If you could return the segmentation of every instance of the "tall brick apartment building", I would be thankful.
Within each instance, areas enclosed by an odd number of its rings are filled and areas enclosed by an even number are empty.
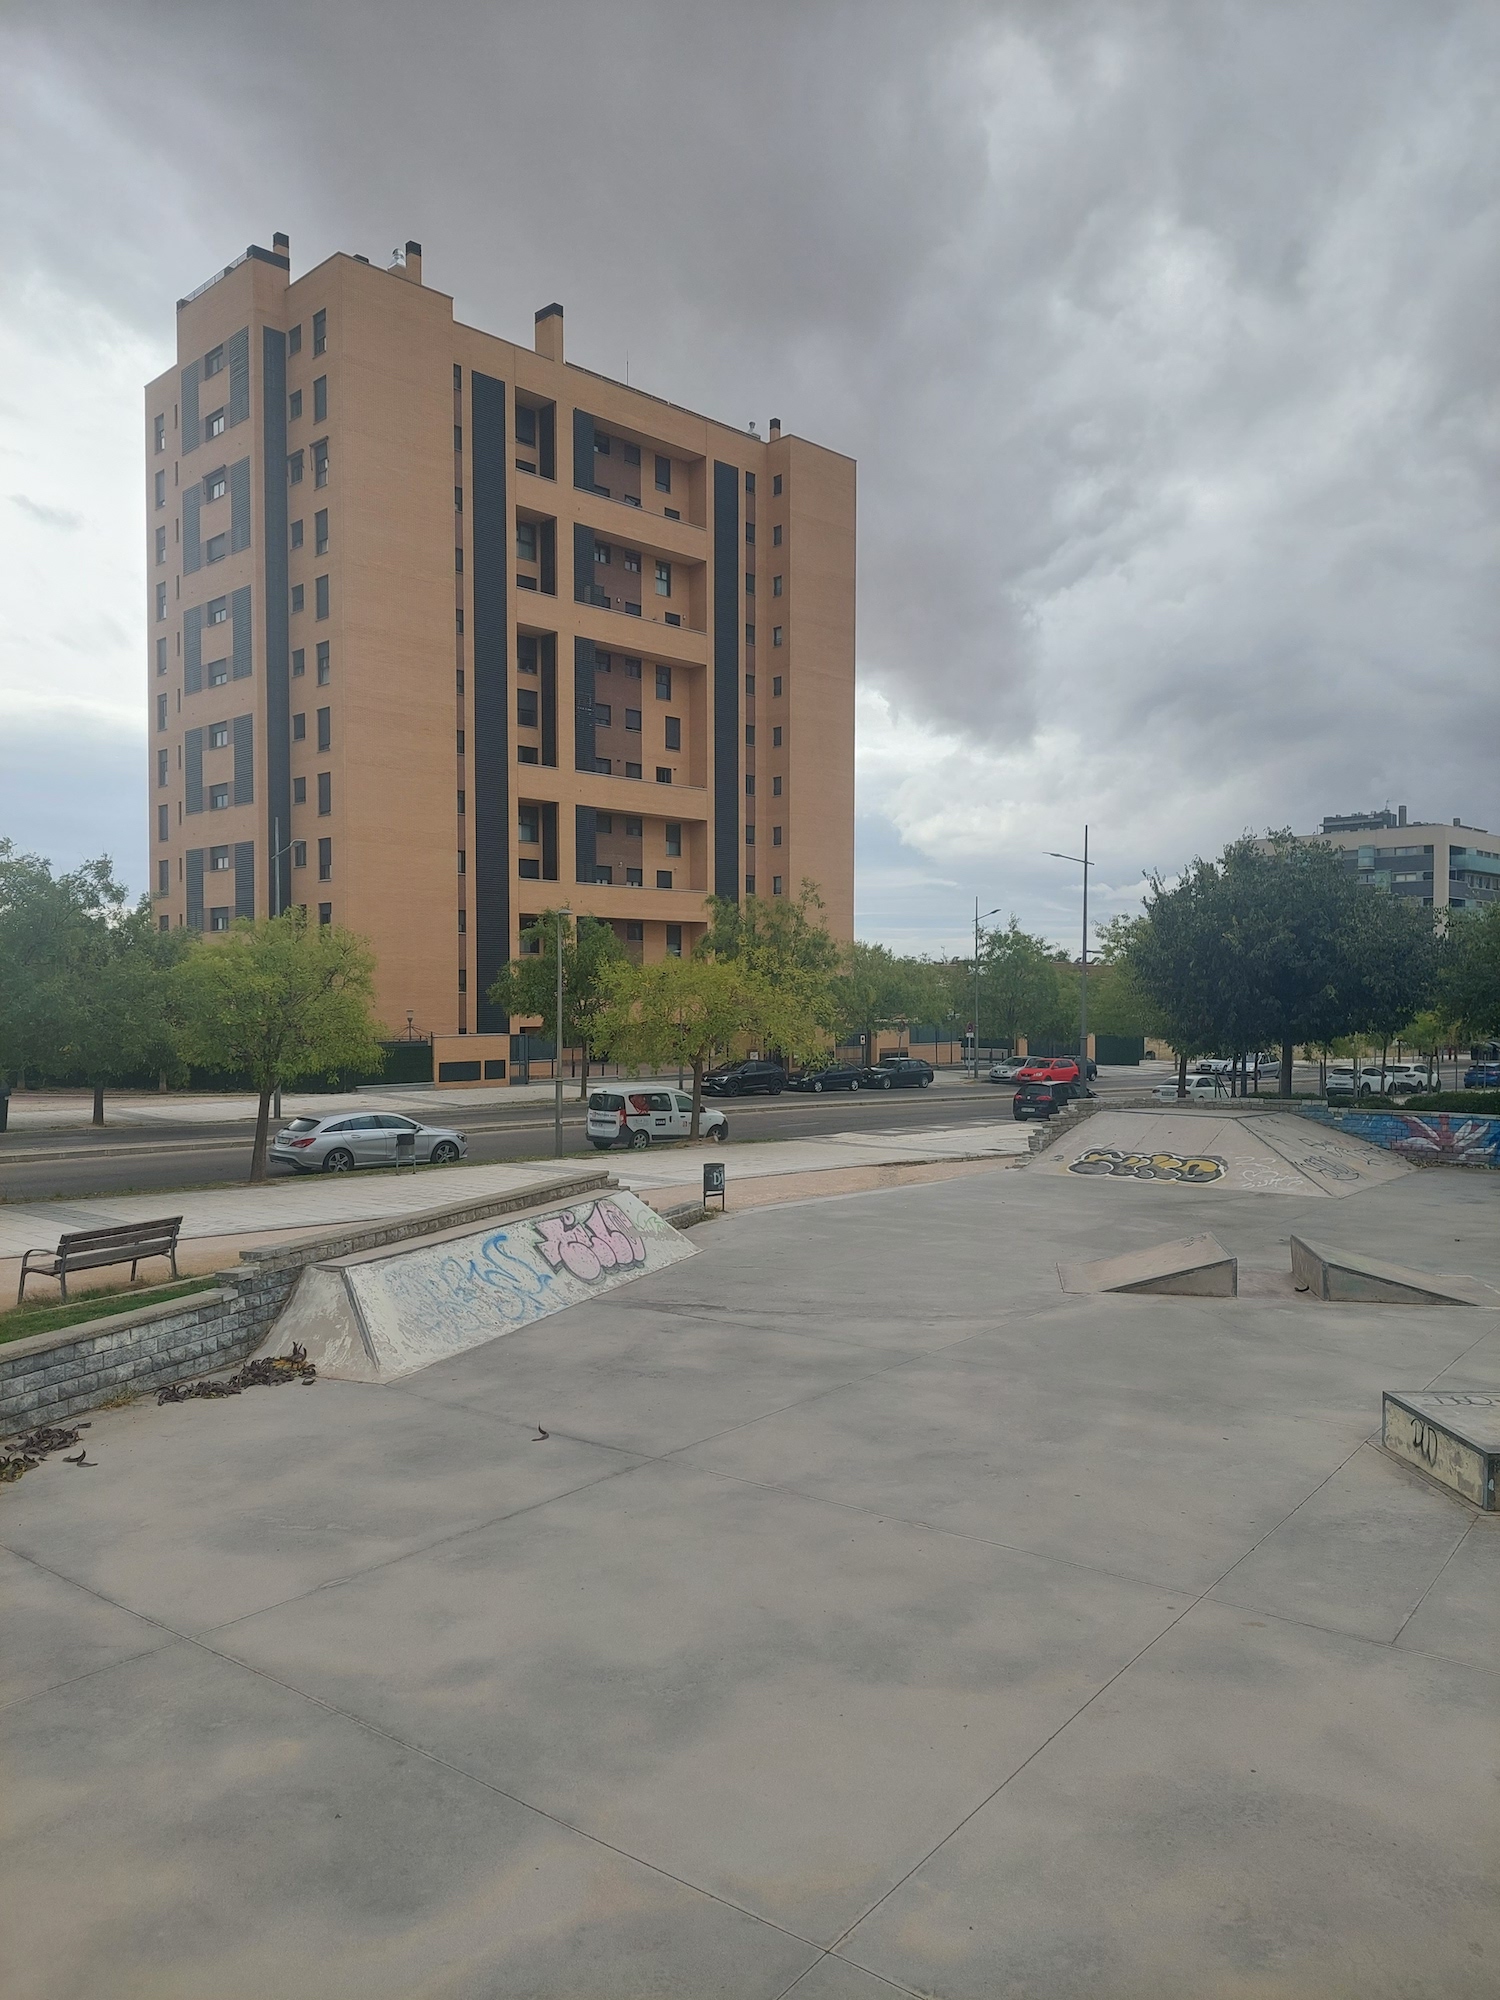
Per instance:
[[[342,253],[294,280],[286,237],[277,235],[177,304],[178,363],[146,390],[152,883],[159,924],[214,929],[298,904],[373,940],[383,1021],[442,1035],[505,1029],[484,994],[535,912],[561,903],[608,920],[635,955],[688,952],[704,927],[706,894],[781,896],[816,880],[835,934],[852,933],[855,467],[847,457],[791,436],[747,434],[564,361],[562,307],[538,312],[530,349],[455,322],[451,298],[424,285],[417,243],[387,271]]]

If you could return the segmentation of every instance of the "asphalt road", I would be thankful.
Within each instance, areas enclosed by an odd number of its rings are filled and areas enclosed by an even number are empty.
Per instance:
[[[0,1135],[0,1200],[17,1203],[47,1198],[238,1184],[248,1179],[254,1126],[247,1122],[233,1125],[71,1130]],[[1006,1087],[944,1077],[928,1091],[909,1089],[813,1097],[797,1093],[719,1102],[731,1121],[731,1143],[827,1135],[868,1125],[878,1129],[938,1127],[1009,1117],[1012,1092]],[[551,1155],[551,1113],[530,1102],[511,1111],[499,1106],[468,1112],[455,1104],[451,1122],[467,1134],[469,1161],[483,1163]],[[564,1152],[571,1157],[596,1158],[584,1137],[584,1108],[573,1095],[564,1099]]]

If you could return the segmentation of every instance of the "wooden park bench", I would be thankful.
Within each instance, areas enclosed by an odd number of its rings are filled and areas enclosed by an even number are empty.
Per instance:
[[[21,1304],[28,1275],[43,1275],[56,1278],[60,1284],[62,1301],[66,1302],[68,1274],[129,1262],[133,1282],[139,1261],[151,1257],[169,1257],[173,1279],[177,1278],[176,1249],[182,1216],[64,1233],[55,1251],[31,1249],[23,1255],[17,1304]]]

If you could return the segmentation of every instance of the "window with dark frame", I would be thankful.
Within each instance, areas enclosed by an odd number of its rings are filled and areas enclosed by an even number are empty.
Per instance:
[[[318,878],[322,881],[332,880],[332,840],[328,837],[320,837],[318,841]]]
[[[329,514],[327,509],[321,509],[315,513],[315,540],[314,551],[316,555],[326,554],[329,546]]]
[[[328,413],[328,384],[326,375],[315,379],[313,383],[314,421],[319,422],[326,421]]]
[[[327,315],[326,310],[318,310],[312,316],[313,350],[314,357],[323,354],[326,350],[326,329]]]
[[[316,745],[318,752],[325,752],[331,749],[331,707],[320,707],[316,713],[316,726],[317,732]]]
[[[303,414],[303,392],[299,389],[290,393],[288,400],[288,421],[293,422],[300,420]]]
[[[292,741],[303,741],[306,737],[306,716],[304,711],[292,714]]]
[[[316,672],[318,685],[328,685],[331,676],[330,659],[330,642],[325,640],[317,643],[316,652]]]
[[[317,776],[317,810],[319,816],[329,816],[332,810],[331,793],[331,772],[319,772]]]
[[[664,747],[670,750],[681,751],[681,718],[669,716],[664,719],[665,724]]]

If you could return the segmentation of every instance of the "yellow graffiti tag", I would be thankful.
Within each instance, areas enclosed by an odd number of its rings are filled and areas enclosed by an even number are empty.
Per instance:
[[[1080,1175],[1171,1181],[1192,1184],[1204,1184],[1221,1178],[1226,1173],[1226,1162],[1218,1156],[1181,1157],[1170,1153],[1123,1152],[1112,1148],[1092,1147],[1068,1166],[1068,1172]]]

